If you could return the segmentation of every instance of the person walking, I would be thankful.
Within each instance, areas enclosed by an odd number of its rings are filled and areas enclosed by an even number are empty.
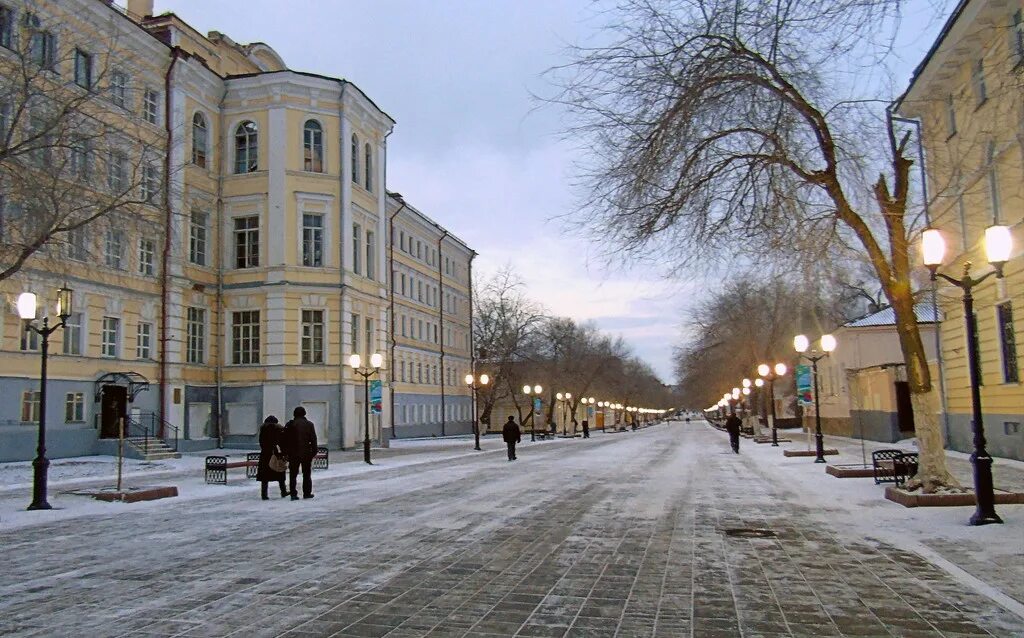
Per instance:
[[[510,415],[503,427],[502,433],[503,439],[507,446],[508,459],[510,462],[517,459],[516,452],[516,444],[520,442],[521,436],[520,429],[516,423],[514,417]]]
[[[583,438],[590,438],[589,422],[587,419],[583,419],[582,424]]]
[[[307,411],[300,405],[293,410],[293,418],[285,425],[288,456],[289,456],[290,494],[292,500],[298,500],[296,487],[297,475],[301,468],[302,474],[303,498],[313,498],[311,471],[312,460],[317,455],[317,437],[313,424],[305,418]]]
[[[285,472],[276,470],[271,467],[271,460],[275,458],[275,464],[284,463],[284,429],[275,416],[271,415],[264,420],[259,432],[260,455],[257,471],[257,479],[261,484],[261,500],[269,500],[268,493],[268,483],[272,481],[278,482],[280,488],[281,498],[286,497],[290,494],[285,485]]]
[[[739,450],[741,420],[735,413],[731,413],[724,423],[730,439],[730,443],[733,451],[738,454]]]

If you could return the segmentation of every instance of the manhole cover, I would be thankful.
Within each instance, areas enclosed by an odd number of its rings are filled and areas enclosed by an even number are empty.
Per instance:
[[[725,535],[730,537],[745,538],[776,538],[776,532],[767,529],[751,528],[734,528],[724,530]]]

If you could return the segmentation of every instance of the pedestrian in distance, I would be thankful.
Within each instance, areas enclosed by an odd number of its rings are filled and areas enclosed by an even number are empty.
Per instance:
[[[739,450],[740,436],[740,431],[742,423],[739,417],[735,413],[731,413],[724,423],[730,439],[730,443],[733,451],[738,454]]]
[[[583,438],[590,438],[589,422],[587,419],[583,419],[582,424]]]
[[[514,417],[510,415],[502,430],[502,436],[507,446],[508,459],[510,462],[517,459],[516,452],[516,445],[521,441],[521,433],[520,429],[516,423]]]
[[[305,418],[306,412],[304,408],[300,406],[294,409],[293,418],[285,425],[288,456],[289,456],[290,494],[292,500],[298,500],[296,487],[297,475],[301,468],[302,474],[303,498],[313,498],[311,470],[312,460],[316,456],[318,443],[314,425]]]
[[[260,455],[257,470],[257,479],[261,484],[261,500],[269,500],[268,493],[268,483],[272,481],[278,482],[282,499],[290,495],[285,485],[285,472],[276,470],[270,466],[273,458],[275,465],[285,463],[284,442],[284,429],[275,416],[271,415],[264,420],[259,432]]]

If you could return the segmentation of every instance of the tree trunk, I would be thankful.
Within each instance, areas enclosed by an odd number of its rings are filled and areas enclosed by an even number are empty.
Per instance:
[[[896,327],[904,356],[914,416],[914,423],[919,449],[919,465],[917,475],[907,483],[907,490],[921,489],[925,493],[933,493],[942,488],[960,488],[960,483],[948,472],[943,435],[936,410],[935,393],[932,386],[924,348],[913,307],[914,301],[908,287],[905,291],[901,290],[890,295],[896,319]]]

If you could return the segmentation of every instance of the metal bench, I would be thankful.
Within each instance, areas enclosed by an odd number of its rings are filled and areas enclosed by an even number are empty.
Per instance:
[[[902,453],[893,459],[893,472],[896,484],[901,485],[914,476],[918,470],[918,453]]]
[[[248,453],[245,461],[229,461],[227,456],[210,455],[205,458],[205,466],[204,477],[207,484],[213,483],[226,485],[227,481],[228,469],[244,467],[246,470],[246,478],[255,478],[259,459],[259,453]]]
[[[327,469],[329,465],[329,451],[327,447],[319,446],[317,453],[312,462],[312,470]]]
[[[906,452],[896,449],[883,449],[872,452],[872,461],[875,484],[890,482],[900,485],[917,473],[918,463],[918,452]]]

